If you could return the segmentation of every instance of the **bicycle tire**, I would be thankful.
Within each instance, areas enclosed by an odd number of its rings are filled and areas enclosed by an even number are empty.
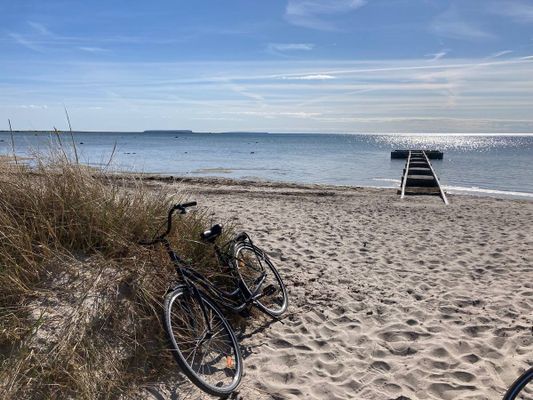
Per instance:
[[[193,294],[186,286],[179,286],[166,295],[164,303],[164,326],[174,358],[185,375],[197,386],[205,392],[215,396],[226,396],[234,391],[240,383],[243,371],[243,362],[240,348],[235,334],[229,323],[220,310],[213,301],[199,292]],[[214,340],[217,336],[222,349],[214,351],[214,357],[211,357],[211,346],[218,342]],[[206,315],[214,332],[208,333]],[[209,381],[206,376],[211,372],[213,380]],[[228,383],[223,382],[221,378],[228,378]],[[202,302],[205,310],[205,315],[200,303]],[[196,365],[194,361],[199,361]]]
[[[260,269],[265,267],[269,269],[271,274],[267,272],[267,278],[263,286],[273,285],[276,288],[275,297],[272,295],[256,300],[256,306],[266,312],[276,317],[281,316],[286,310],[288,306],[288,296],[286,288],[279,273],[265,252],[247,241],[238,241],[234,247],[234,256],[236,265],[236,269],[243,291],[247,296],[251,296],[255,289],[254,284]],[[262,266],[258,265],[257,257],[260,259]],[[245,252],[250,254],[242,256]]]
[[[502,400],[517,400],[522,398],[520,397],[516,397],[525,394],[523,390],[533,378],[533,367],[531,367],[523,373],[520,377],[515,380],[508,390]],[[533,399],[533,388],[527,397],[523,397],[523,399]]]

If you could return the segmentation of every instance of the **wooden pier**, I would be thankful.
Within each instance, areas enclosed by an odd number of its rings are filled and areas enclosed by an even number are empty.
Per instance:
[[[417,150],[396,150],[391,153],[391,158],[405,158],[407,159],[403,173],[400,192],[402,200],[407,195],[437,195],[441,197],[445,204],[449,204],[445,194],[441,186],[438,178],[429,160],[431,158],[440,159],[444,158],[442,152],[437,151]],[[430,157],[429,154],[433,155]]]

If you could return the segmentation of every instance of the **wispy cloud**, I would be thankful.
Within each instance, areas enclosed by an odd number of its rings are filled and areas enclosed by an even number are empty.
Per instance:
[[[42,105],[28,104],[26,105],[22,105],[16,106],[16,107],[24,109],[48,109],[48,106],[46,105]]]
[[[297,52],[301,53],[302,52],[308,52],[314,49],[314,44],[310,43],[269,43],[267,46],[266,51],[271,54],[285,58],[289,58],[293,56]]]
[[[170,116],[169,126],[189,126],[193,129],[211,131],[232,130],[305,131],[430,131],[521,132],[533,130],[530,110],[533,99],[533,60],[507,57],[499,59],[453,59],[446,57],[435,62],[425,59],[409,60],[347,61],[315,60],[311,63],[289,60],[263,61],[174,63],[166,62],[89,62],[64,64],[59,61],[48,64],[29,65],[10,73],[15,82],[0,81],[0,118],[12,117],[24,121],[30,116],[33,123],[49,126],[54,115],[62,116],[62,106],[57,106],[57,99],[66,99],[80,109],[77,119],[80,129],[147,129],[164,114]],[[50,109],[24,108],[12,109],[14,104],[48,104]],[[38,70],[38,81],[34,78]]]
[[[27,21],[28,25],[32,27],[35,31],[42,35],[49,36],[53,36],[52,32],[45,26],[42,24],[35,22],[31,21]]]
[[[489,59],[501,57],[505,55],[507,55],[513,53],[513,51],[511,50],[504,50],[492,54],[488,57],[487,58]]]
[[[9,33],[8,36],[16,43],[31,50],[39,52],[44,52],[44,51],[43,47],[37,44],[33,41],[20,34],[16,33]]]
[[[285,76],[281,77],[281,79],[288,80],[328,80],[335,79],[335,77],[331,75],[321,74],[309,74],[311,75],[290,76]]]
[[[252,92],[246,87],[240,85],[229,83],[228,86],[232,91],[241,95],[249,99],[250,99],[254,100],[258,102],[262,102],[265,98],[263,96]]]
[[[533,5],[531,2],[527,3],[518,1],[513,1],[505,0],[507,1],[492,2],[489,8],[491,12],[495,14],[512,18],[517,21],[526,23],[529,22],[533,22]]]
[[[106,47],[115,44],[137,45],[166,44],[173,44],[181,42],[182,38],[136,36],[129,36],[119,35],[98,37],[62,35],[54,32],[42,23],[31,21],[25,21],[29,28],[21,32],[9,32],[7,35],[8,40],[35,51],[42,52],[59,49],[66,50],[78,50],[95,53],[101,53],[111,51]],[[0,37],[0,41],[7,39]]]
[[[25,47],[38,52],[44,52],[46,45],[60,41],[65,41],[59,36],[54,34],[43,24],[32,21],[27,21],[27,25],[32,29],[24,34],[12,32],[8,34],[15,42]]]
[[[435,18],[430,28],[435,33],[440,36],[456,39],[477,40],[490,39],[496,36],[474,22],[467,19],[461,13],[455,6],[451,6],[449,9]]]
[[[433,62],[437,61],[446,56],[449,52],[450,51],[446,49],[441,51],[440,52],[427,54],[426,57],[431,57],[429,61]]]
[[[98,53],[109,52],[109,50],[104,48],[98,47],[79,46],[78,49],[87,52],[94,53]]]
[[[283,117],[302,118],[304,119],[317,117],[322,114],[319,112],[314,112],[292,111],[276,111],[272,110],[270,111],[236,111],[226,112],[229,114],[264,117],[266,118]]]
[[[336,30],[337,26],[334,20],[334,17],[350,12],[359,8],[366,4],[366,0],[289,0],[285,12],[285,17],[288,22],[294,25],[312,29],[325,30]]]
[[[434,22],[433,28],[434,32],[441,36],[457,39],[466,39],[473,40],[494,38],[494,35],[480,28],[470,24],[465,21],[439,20]]]
[[[268,45],[268,49],[282,52],[289,51],[308,51],[313,50],[314,46],[314,44],[308,43],[271,43]]]

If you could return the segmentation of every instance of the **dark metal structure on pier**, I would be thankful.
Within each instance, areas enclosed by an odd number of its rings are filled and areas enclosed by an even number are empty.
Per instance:
[[[401,184],[400,192],[402,200],[407,195],[437,195],[441,197],[445,204],[449,204],[445,194],[441,186],[437,176],[429,160],[430,158],[439,159],[443,159],[443,153],[435,150],[396,150],[391,152],[391,159],[407,159],[403,173]]]
[[[419,152],[423,150],[421,150],[395,150],[391,152],[391,159],[407,159],[410,152],[413,151]],[[424,150],[423,151],[426,155],[428,159],[437,159],[442,160],[443,158],[443,154],[441,151],[435,150]]]

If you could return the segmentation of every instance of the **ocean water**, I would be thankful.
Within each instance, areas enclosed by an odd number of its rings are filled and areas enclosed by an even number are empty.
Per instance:
[[[161,132],[138,133],[134,132],[98,132],[90,133],[74,132],[74,138],[81,162],[95,166],[107,165],[113,152],[112,169],[179,176],[215,176],[242,179],[258,179],[291,182],[376,187],[398,187],[405,160],[390,160],[390,151],[395,149],[416,148],[436,149],[444,152],[444,160],[431,160],[441,182],[448,191],[481,195],[507,196],[533,198],[533,135],[514,136],[508,135],[385,135],[226,133],[183,133]],[[15,137],[16,155],[26,156],[36,151],[46,151],[52,142],[57,142],[57,136],[44,132],[36,133],[16,132]],[[0,152],[7,154],[11,153],[11,139],[8,132],[0,132]],[[61,140],[66,147],[71,146],[70,134],[61,134]]]

